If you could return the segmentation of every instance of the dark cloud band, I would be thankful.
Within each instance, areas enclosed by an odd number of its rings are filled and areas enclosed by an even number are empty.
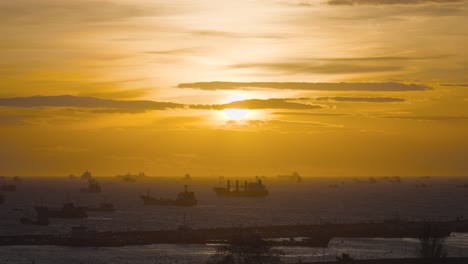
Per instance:
[[[416,84],[406,84],[393,82],[375,83],[318,83],[296,82],[220,82],[216,81],[214,82],[207,82],[185,83],[179,84],[177,88],[190,88],[204,90],[245,90],[259,88],[293,90],[303,90],[326,91],[406,91],[421,91],[430,90],[430,87]]]
[[[283,98],[261,99],[252,99],[232,102],[225,104],[207,104],[199,105],[181,104],[169,102],[145,101],[131,101],[104,99],[89,97],[83,97],[64,95],[66,96],[43,96],[27,97],[5,98],[0,98],[0,106],[7,107],[21,107],[25,108],[38,107],[65,107],[88,108],[94,109],[94,112],[100,113],[122,113],[120,112],[134,113],[155,110],[162,110],[182,108],[198,109],[203,110],[221,110],[233,108],[244,109],[282,109],[303,110],[318,109],[322,108],[321,106],[298,102],[296,101],[304,98]]]

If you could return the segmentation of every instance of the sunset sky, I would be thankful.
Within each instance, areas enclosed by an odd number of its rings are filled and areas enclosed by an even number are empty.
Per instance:
[[[194,176],[244,176],[288,174],[297,171],[304,176],[468,176],[468,0],[244,0],[232,1],[206,0],[17,0],[0,2],[0,175],[47,175],[56,176],[80,173],[88,168],[95,175],[108,176],[130,172],[159,176],[181,176],[188,172]]]

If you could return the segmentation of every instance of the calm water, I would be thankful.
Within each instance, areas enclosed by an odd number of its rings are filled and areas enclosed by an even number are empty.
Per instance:
[[[268,179],[264,180],[271,192],[270,196],[260,199],[236,198],[218,198],[210,188],[219,185],[218,181],[200,180],[183,181],[161,178],[147,179],[134,183],[127,183],[115,178],[98,178],[104,191],[99,194],[80,194],[79,189],[86,186],[86,181],[51,178],[24,178],[17,192],[7,193],[7,200],[0,208],[1,219],[0,234],[48,234],[67,233],[72,226],[85,225],[99,230],[158,229],[176,228],[182,221],[185,214],[188,224],[195,228],[223,226],[316,223],[322,219],[340,222],[365,221],[382,221],[398,212],[403,217],[411,219],[449,219],[468,214],[468,189],[455,187],[466,182],[462,179],[407,179],[400,183],[389,183],[381,180],[376,184],[358,184],[349,179],[306,179],[302,184],[286,180]],[[203,262],[214,250],[212,246],[190,245],[185,246],[163,245],[133,247],[90,249],[77,249],[50,246],[18,247],[0,247],[0,263],[51,263],[135,263],[192,263]],[[332,241],[330,249],[292,248],[282,248],[287,254],[286,260],[293,261],[298,259],[319,261],[324,258],[333,259],[337,253],[348,252],[359,258],[401,257],[414,255],[418,240],[410,239],[341,239],[337,238]],[[96,206],[101,202],[113,202],[117,210],[113,213],[91,212],[89,219],[77,220],[67,220],[53,219],[49,227],[28,226],[20,225],[18,219],[23,216],[34,216],[33,206],[39,204],[42,199],[44,205],[59,207],[64,201],[69,200],[84,206]],[[150,189],[153,196],[173,197],[182,190],[185,183],[196,193],[199,202],[198,206],[192,208],[144,207],[139,199],[139,195]],[[450,254],[456,256],[463,254],[468,257],[468,239],[463,237],[452,237],[447,240]],[[339,188],[329,188],[329,184],[337,184]],[[424,183],[426,188],[417,187]]]

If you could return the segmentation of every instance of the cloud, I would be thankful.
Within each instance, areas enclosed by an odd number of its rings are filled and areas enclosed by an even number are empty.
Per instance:
[[[208,48],[196,47],[190,47],[188,48],[182,48],[166,50],[148,51],[144,53],[150,54],[161,55],[184,55],[197,54],[203,52],[208,52],[209,50]]]
[[[417,56],[413,57],[405,56],[375,56],[353,57],[325,57],[299,58],[288,58],[277,61],[265,62],[251,62],[234,64],[227,67],[231,69],[238,69],[255,68],[270,71],[289,73],[303,73],[334,74],[376,73],[385,72],[395,72],[402,71],[409,65],[405,62],[415,62],[429,60],[434,60],[443,59],[449,57],[448,55],[435,55],[433,56]]]
[[[344,127],[344,126],[340,124],[336,124],[326,123],[314,121],[291,121],[276,119],[269,120],[230,120],[225,123],[224,127],[233,130],[256,130],[260,129],[267,130],[279,131],[283,133],[286,132],[286,127],[288,132],[306,132],[319,131],[325,129],[340,129]]]
[[[422,60],[426,60],[441,59],[449,57],[446,55],[439,55],[437,56],[424,56],[418,57],[396,56],[381,56],[359,57],[352,57],[320,58],[313,58],[310,60],[325,61],[347,61],[351,62],[370,61],[380,61],[384,62],[393,61],[405,61]]]
[[[143,101],[126,101],[120,100],[102,99],[91,97],[81,97],[64,95],[62,96],[39,96],[27,97],[5,98],[0,98],[0,106],[9,107],[67,107],[90,108],[126,109],[135,111],[136,110],[163,110],[173,108],[181,108],[185,105],[167,102]]]
[[[310,7],[313,5],[311,3],[307,2],[301,2],[297,4],[297,6],[304,7]]]
[[[429,4],[448,4],[465,2],[465,0],[329,0],[327,3],[330,5],[408,5]]]
[[[298,109],[306,110],[317,109],[321,109],[323,106],[296,102],[293,101],[298,100],[304,98],[293,99],[295,98],[273,98],[271,99],[250,99],[246,100],[236,101],[226,104],[200,105],[190,105],[190,108],[197,109],[208,109],[219,110],[235,108],[236,109],[249,109],[253,110],[266,109]]]
[[[242,89],[247,90],[257,88],[281,89],[288,90],[332,91],[421,91],[430,90],[430,87],[416,84],[408,84],[392,82],[374,83],[319,83],[297,82],[225,82],[216,81],[212,82],[207,82],[185,83],[179,84],[177,88],[191,88],[205,90],[235,90]]]
[[[398,102],[403,102],[406,100],[401,98],[383,97],[317,97],[319,98],[315,98],[315,100],[320,101],[326,101],[347,102],[366,102],[377,103]]]
[[[337,113],[328,113],[310,112],[274,112],[273,115],[292,116],[348,116],[353,114]]]
[[[0,115],[0,125],[11,125],[21,123],[25,117],[26,116],[8,115]]]
[[[364,64],[346,63],[342,62],[338,63],[320,63],[308,61],[294,61],[290,62],[277,62],[255,63],[244,63],[232,65],[229,67],[235,69],[254,68],[258,68],[275,71],[290,73],[307,73],[330,74],[338,74],[361,73],[390,72],[403,70],[403,66],[384,64],[386,65]]]
[[[178,108],[206,110],[221,110],[233,108],[252,109],[281,109],[302,110],[321,109],[323,106],[304,103],[294,102],[305,98],[283,98],[261,99],[252,99],[232,102],[225,104],[207,104],[203,105],[187,104],[182,104],[170,102],[164,102],[137,100],[121,100],[103,99],[91,97],[81,97],[75,96],[63,95],[61,96],[40,96],[28,97],[0,98],[0,107],[20,107],[24,108],[41,107],[63,107],[90,108],[92,113],[138,113],[146,111],[157,110],[177,109]]]
[[[3,24],[28,24],[32,25],[41,24],[55,24],[59,25],[81,23],[93,23],[107,21],[120,21],[132,17],[148,15],[149,13],[147,9],[133,5],[129,5],[121,4],[109,1],[98,0],[80,1],[44,0],[39,1],[35,0],[17,0],[13,1],[0,1],[0,16]]]
[[[229,31],[213,30],[195,30],[191,32],[193,35],[205,37],[211,37],[232,38],[252,38],[273,39],[282,39],[286,37],[285,35],[279,34],[257,34],[259,33],[254,34],[242,33]]]
[[[382,118],[402,119],[414,120],[429,121],[443,121],[462,120],[468,120],[468,116],[443,116],[419,115],[409,115],[401,116],[396,115],[392,116],[383,116]]]
[[[441,84],[441,86],[454,87],[468,87],[468,84]]]

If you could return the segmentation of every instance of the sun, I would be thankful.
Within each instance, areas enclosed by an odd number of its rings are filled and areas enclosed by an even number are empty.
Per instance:
[[[249,112],[249,110],[247,109],[241,109],[227,108],[229,109],[224,109],[223,112],[225,115],[231,119],[240,119],[245,117]],[[230,97],[226,99],[224,103],[228,104],[229,103],[236,101],[246,100],[241,96],[230,96]]]

